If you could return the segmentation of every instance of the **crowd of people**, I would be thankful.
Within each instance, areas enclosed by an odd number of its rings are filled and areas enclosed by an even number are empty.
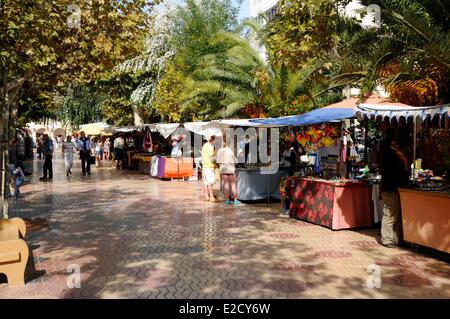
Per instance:
[[[121,134],[115,137],[88,137],[83,131],[78,134],[69,135],[64,138],[60,136],[52,138],[47,134],[41,134],[37,136],[35,144],[29,135],[23,138],[22,133],[18,132],[8,145],[8,159],[7,186],[13,186],[14,192],[12,195],[10,187],[6,187],[6,197],[22,197],[20,187],[25,183],[29,182],[25,176],[31,174],[24,169],[23,160],[29,158],[33,158],[33,148],[36,148],[37,158],[43,161],[43,176],[38,179],[43,182],[53,180],[53,158],[56,151],[60,150],[64,160],[67,177],[71,177],[74,160],[74,154],[79,154],[82,175],[91,175],[91,165],[95,164],[97,167],[101,167],[103,161],[113,161],[113,165],[119,169],[124,167],[124,161],[127,150],[136,149],[140,139],[130,135]]]

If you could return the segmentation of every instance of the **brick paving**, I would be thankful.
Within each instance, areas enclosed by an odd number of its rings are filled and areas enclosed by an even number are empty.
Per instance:
[[[42,161],[35,161],[32,182],[23,187],[24,198],[11,200],[10,217],[28,218],[29,230],[27,241],[32,252],[27,269],[27,284],[23,287],[8,287],[0,274],[0,298],[450,298],[450,265],[444,261],[419,254],[410,249],[386,248],[379,244],[379,229],[333,231],[322,227],[280,216],[278,204],[245,204],[235,207],[222,203],[198,202],[199,182],[159,181],[134,171],[118,171],[109,167],[94,169],[91,176],[81,177],[79,165],[75,165],[72,179],[65,178],[62,159],[55,159],[54,164],[54,182],[39,183]],[[368,265],[379,265],[381,272],[381,287],[372,289],[367,287]],[[71,270],[74,264],[81,269],[81,288],[69,288]]]

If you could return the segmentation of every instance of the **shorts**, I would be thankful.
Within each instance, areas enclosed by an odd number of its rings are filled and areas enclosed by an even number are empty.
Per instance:
[[[235,173],[235,166],[231,164],[221,164],[219,170],[220,174],[223,175],[234,175]]]
[[[212,186],[214,185],[216,181],[216,177],[215,170],[214,168],[203,168],[202,170],[203,180],[205,185],[208,186]]]
[[[115,148],[115,160],[119,161],[123,160],[123,149]]]
[[[96,151],[96,156],[101,156],[102,154],[102,152],[100,151]]]

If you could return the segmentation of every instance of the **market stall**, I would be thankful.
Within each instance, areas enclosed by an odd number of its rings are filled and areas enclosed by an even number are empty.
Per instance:
[[[168,157],[156,156],[157,160],[153,161],[153,165],[156,165],[155,170],[156,168],[156,177],[160,179],[190,178],[193,174],[193,158],[189,157],[174,158]],[[150,171],[154,172],[153,167]]]
[[[279,190],[278,186],[282,178],[288,174],[288,169],[281,167],[277,170],[272,170],[265,164],[260,162],[259,156],[254,156],[257,151],[257,143],[258,137],[262,130],[272,127],[276,127],[276,125],[271,125],[253,122],[248,119],[228,119],[226,120],[215,120],[210,123],[220,127],[224,134],[227,128],[243,128],[245,133],[250,135],[238,137],[236,134],[235,147],[234,152],[239,161],[236,168],[236,181],[239,200],[248,201],[263,200],[267,199],[268,203],[272,199],[280,199]],[[253,153],[249,152],[252,143],[254,147]]]
[[[390,122],[403,120],[407,123],[410,121],[413,148],[411,185],[399,189],[402,214],[403,237],[405,241],[445,252],[450,254],[450,191],[449,187],[450,159],[450,105],[426,107],[408,107],[373,105],[365,103],[360,105],[356,110],[356,116],[369,118],[374,120],[381,119],[386,119]]]
[[[401,201],[403,230],[404,240],[413,243],[445,252],[450,254],[450,191],[427,191],[411,188],[400,188],[399,190]]]
[[[267,199],[271,198],[280,199],[279,186],[281,179],[289,174],[287,168],[281,168],[272,174],[264,174],[259,167],[247,167],[245,168],[236,168],[236,174],[238,189],[238,199],[246,201]]]
[[[296,218],[327,227],[334,230],[354,228],[370,227],[372,224],[371,189],[369,184],[365,183],[350,181],[333,181],[320,179],[292,176],[284,180],[286,190],[291,198],[289,210],[291,217]]]
[[[114,134],[115,133],[115,129],[110,125],[106,123],[102,122],[98,122],[96,123],[92,123],[81,125],[79,131],[84,131],[87,136],[109,136]]]
[[[132,157],[132,161],[138,161],[138,165],[139,171],[147,175],[151,175],[151,164],[153,156],[152,153],[134,153]]]
[[[349,130],[356,128],[351,119],[355,117],[353,109],[357,102],[356,97],[335,104],[300,115],[282,117],[275,119],[268,119],[250,120],[257,123],[291,127],[285,138],[290,141],[296,142],[305,154],[300,157],[300,163],[312,165],[312,169],[307,172],[296,169],[294,175],[282,181],[280,188],[282,195],[282,206],[290,212],[290,216],[306,220],[335,229],[371,226],[373,218],[370,185],[353,179],[357,176],[352,174],[353,167],[349,165],[351,161],[357,161],[359,157],[354,146],[350,144]],[[328,188],[328,194],[329,207],[326,215],[322,215],[325,210],[322,203],[312,204],[311,199],[315,193],[310,193],[312,189],[322,190]],[[343,219],[340,207],[345,207],[348,214]],[[355,201],[353,194],[359,194],[362,201]],[[322,178],[318,179],[304,179],[310,175]],[[311,216],[321,216],[329,221],[317,219]],[[347,182],[348,177],[353,182]],[[346,196],[342,196],[343,189]],[[337,203],[333,204],[335,198]],[[283,206],[286,201],[287,206]]]

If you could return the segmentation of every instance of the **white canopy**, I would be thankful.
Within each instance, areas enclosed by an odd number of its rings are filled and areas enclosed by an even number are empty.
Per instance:
[[[156,126],[156,128],[164,138],[166,138],[170,136],[179,126],[181,124],[177,123],[158,123],[154,125]]]
[[[379,117],[392,119],[393,118],[399,119],[401,117],[407,118],[411,117],[416,118],[418,117],[424,119],[428,117],[428,116],[432,118],[437,115],[440,116],[450,115],[450,104],[442,105],[438,106],[418,107],[409,106],[404,104],[396,103],[390,103],[389,105],[375,104],[368,104],[362,103],[355,108],[355,112],[356,116],[360,117],[364,117],[375,118]]]
[[[250,127],[276,127],[275,125],[271,125],[254,122],[250,122],[250,120],[248,119],[230,119],[228,120],[215,120],[211,122],[214,123],[218,123],[224,126],[231,126]]]
[[[138,130],[138,127],[134,126],[123,126],[119,127],[114,127],[115,131],[125,133],[132,132]]]
[[[112,128],[112,126],[104,122],[95,122],[97,123],[92,123],[81,125],[80,126],[82,129],[88,127],[94,126],[99,128],[106,129]]]
[[[209,122],[189,122],[183,124],[186,129],[197,134],[205,136],[222,136],[222,127],[219,123]]]

